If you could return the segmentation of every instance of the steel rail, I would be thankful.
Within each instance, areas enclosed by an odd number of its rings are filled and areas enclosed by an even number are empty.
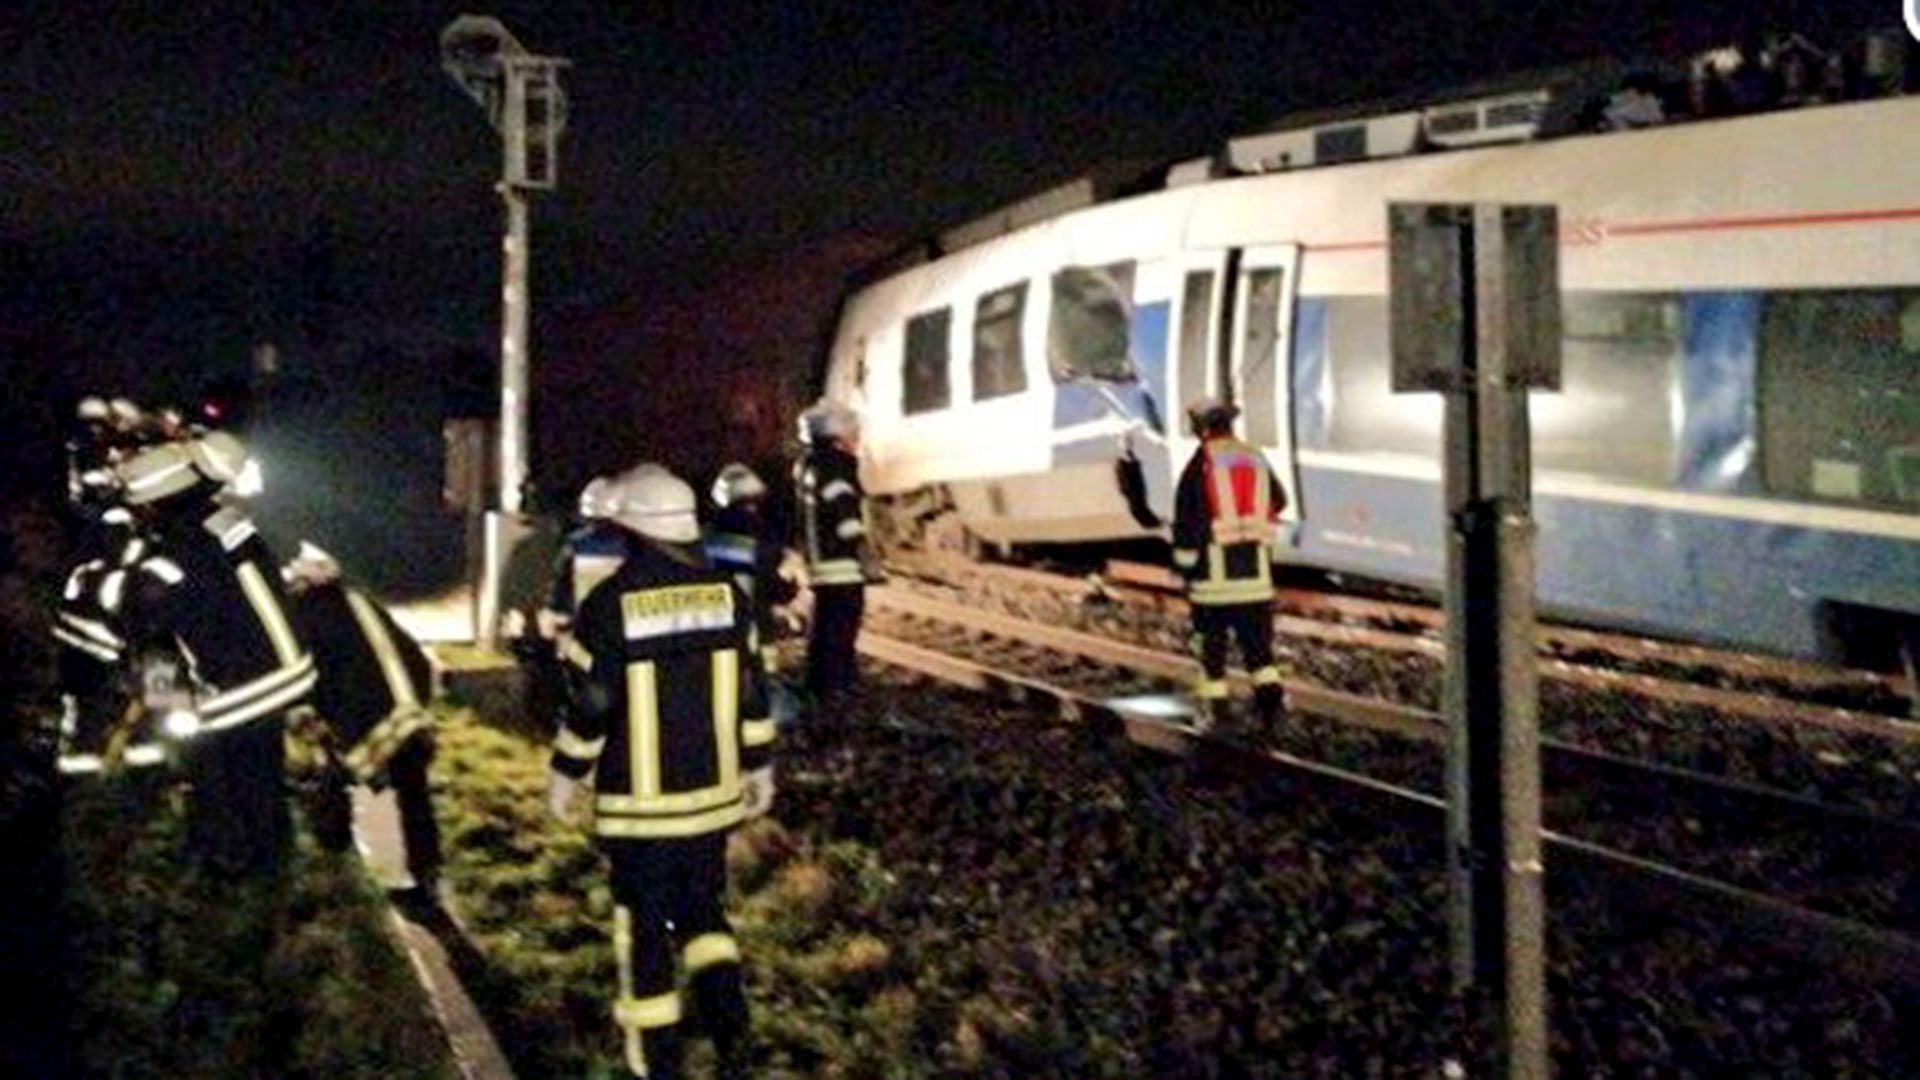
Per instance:
[[[1195,659],[1078,631],[879,586],[869,591],[874,608],[960,627],[984,634],[1021,641],[1185,685],[1198,677],[1202,669]],[[1605,752],[1557,738],[1543,737],[1540,744],[1549,754],[1552,768],[1577,767],[1608,775],[1689,786],[1723,799],[1822,816],[1838,826],[1893,832],[1920,844],[1920,823],[1896,819],[1767,786]],[[1439,713],[1395,702],[1340,691],[1295,678],[1281,680],[1294,707],[1330,719],[1427,742],[1442,742],[1447,724]],[[1245,673],[1234,672],[1235,681],[1245,685]]]
[[[1690,643],[1545,623],[1538,630],[1543,643],[1563,648],[1601,651],[1629,659],[1653,660],[1678,666],[1707,667],[1754,678],[1779,680],[1814,687],[1843,687],[1900,689],[1898,677],[1886,673],[1822,665],[1799,659],[1736,652]],[[1283,586],[1277,592],[1277,606],[1305,611],[1319,610],[1351,618],[1415,623],[1438,631],[1444,624],[1444,613],[1434,605]],[[1102,577],[1110,582],[1163,594],[1178,594],[1183,590],[1179,580],[1162,566],[1116,560],[1107,563]]]
[[[1829,914],[1549,830],[1541,830],[1549,886],[1555,889],[1597,889],[1666,911],[1683,910],[1702,920],[1735,928],[1765,948],[1831,969],[1863,982],[1920,991],[1920,939]],[[1255,764],[1264,776],[1322,786],[1346,796],[1358,794],[1400,816],[1434,821],[1444,813],[1444,801],[1433,796],[1285,752],[1196,737],[1189,729],[1137,714],[1072,690],[865,630],[857,641],[860,652],[876,660],[972,690],[1002,695],[1027,704],[1050,703],[1067,719],[1117,724],[1131,741],[1149,748],[1180,753],[1201,753],[1246,767]],[[1343,798],[1332,803],[1336,808],[1348,805]]]
[[[1545,653],[1539,659],[1541,675],[1550,681],[1672,704],[1693,706],[1768,724],[1817,728],[1845,735],[1877,738],[1920,746],[1920,723],[1887,714],[1773,697],[1665,677],[1580,664]],[[1171,592],[1171,575],[1162,568],[1146,566],[1095,583],[1026,568],[958,563],[940,557],[895,555],[899,570],[937,582],[951,583],[944,575],[955,569],[1056,596],[1071,591],[1091,592],[1173,614],[1184,611],[1185,600]],[[1290,637],[1354,647],[1424,655],[1439,660],[1445,645],[1437,639],[1374,627],[1356,627],[1295,615],[1275,614],[1276,630]],[[1779,670],[1767,676],[1795,681],[1779,673],[1785,670],[1818,670],[1796,661],[1779,660]],[[1846,671],[1846,678],[1874,684],[1892,685],[1874,673]],[[1749,665],[1775,665],[1771,659],[1744,658]],[[1578,631],[1586,642],[1602,636],[1590,631]],[[1702,655],[1713,655],[1703,648],[1689,646]],[[1703,666],[1720,666],[1703,659]]]

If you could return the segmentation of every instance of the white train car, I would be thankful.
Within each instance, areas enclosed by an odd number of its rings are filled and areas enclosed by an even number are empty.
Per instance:
[[[1294,494],[1287,561],[1422,585],[1437,583],[1444,563],[1438,476],[1440,399],[1388,391],[1386,204],[1396,201],[1553,203],[1563,229],[1564,390],[1532,401],[1541,607],[1564,618],[1805,655],[1833,655],[1838,633],[1893,642],[1920,623],[1920,99],[1894,99],[1210,181],[1082,208],[904,270],[850,296],[829,357],[827,392],[864,418],[863,476],[871,491],[914,513],[945,507],[974,538],[1001,545],[1149,537],[1116,484],[1115,460],[1129,449],[1143,463],[1151,508],[1166,519],[1175,475],[1193,449],[1183,407],[1201,393],[1227,393],[1243,406],[1242,435],[1263,448]]]

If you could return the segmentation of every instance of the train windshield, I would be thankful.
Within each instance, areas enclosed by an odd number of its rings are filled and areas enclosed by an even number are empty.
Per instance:
[[[1130,355],[1130,334],[1134,263],[1124,262],[1100,267],[1070,267],[1053,274],[1048,339],[1049,366],[1056,383],[1088,379],[1116,382],[1134,382],[1138,377]]]

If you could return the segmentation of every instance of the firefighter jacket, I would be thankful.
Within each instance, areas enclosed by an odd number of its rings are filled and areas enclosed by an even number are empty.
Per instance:
[[[159,764],[164,755],[151,719],[129,709],[120,677],[131,659],[121,612],[107,608],[107,598],[123,596],[128,570],[146,557],[151,547],[133,531],[131,513],[117,506],[102,515],[99,541],[108,554],[81,562],[69,573],[54,613],[52,634],[58,643],[57,676],[63,704],[59,769],[68,774],[97,772],[115,758],[129,767]]]
[[[334,583],[310,586],[293,599],[294,626],[312,652],[318,674],[313,703],[334,736],[340,759],[362,783],[379,776],[389,759],[413,736],[430,727],[431,719],[424,706],[432,697],[432,666],[416,641],[394,622],[390,614],[363,592]]]
[[[1189,580],[1189,602],[1199,606],[1266,602],[1274,596],[1270,570],[1272,526],[1287,505],[1287,494],[1259,450],[1230,436],[1206,439],[1182,472],[1175,494],[1175,514],[1172,537],[1174,566]]]
[[[316,680],[314,663],[294,629],[273,554],[246,515],[199,497],[171,507],[154,529],[152,551],[120,575],[109,574],[100,593],[109,612],[125,611],[130,642],[176,650],[186,667],[201,730],[225,730],[287,709],[308,699]]]
[[[63,674],[74,661],[78,672],[97,666],[108,668],[120,664],[126,647],[117,611],[109,610],[104,601],[104,587],[111,576],[117,581],[116,593],[123,591],[126,571],[146,557],[150,545],[133,531],[131,513],[123,507],[110,508],[100,519],[99,541],[105,554],[77,564],[67,577],[55,615],[53,637],[65,647],[61,659]]]
[[[613,574],[632,552],[633,544],[626,531],[610,522],[588,522],[569,535],[563,543],[553,565],[547,599],[538,619],[541,637],[556,639],[571,625],[581,603],[593,588]]]
[[[779,573],[782,548],[765,536],[759,516],[729,506],[717,512],[711,529],[704,539],[703,546],[709,560],[717,568],[728,571],[745,594],[752,608],[752,651],[762,659],[763,668],[772,670],[767,655],[775,634],[774,608],[793,599],[797,589]]]
[[[576,779],[595,773],[595,832],[604,840],[654,840],[704,835],[733,826],[743,818],[742,774],[767,764],[775,730],[748,674],[747,648],[750,617],[745,600],[726,572],[711,566],[699,550],[635,541],[633,555],[583,602],[565,653],[572,672],[568,702],[555,744],[553,770]]]
[[[866,583],[860,555],[867,535],[857,459],[837,444],[827,442],[816,446],[796,464],[795,479],[808,577],[811,585],[858,585]]]

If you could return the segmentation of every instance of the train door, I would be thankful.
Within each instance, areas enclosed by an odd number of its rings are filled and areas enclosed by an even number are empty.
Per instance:
[[[1301,502],[1291,428],[1291,341],[1299,259],[1297,244],[1241,249],[1237,253],[1231,330],[1229,379],[1233,398],[1241,407],[1241,429],[1244,439],[1262,450],[1286,488],[1290,501],[1283,519],[1297,524]]]
[[[1223,303],[1228,294],[1229,253],[1223,249],[1184,252],[1174,263],[1177,280],[1173,286],[1173,309],[1170,315],[1170,357],[1166,373],[1167,385],[1161,399],[1166,405],[1169,458],[1174,481],[1196,448],[1186,411],[1196,399],[1209,395],[1223,396],[1227,393],[1221,343]]]

